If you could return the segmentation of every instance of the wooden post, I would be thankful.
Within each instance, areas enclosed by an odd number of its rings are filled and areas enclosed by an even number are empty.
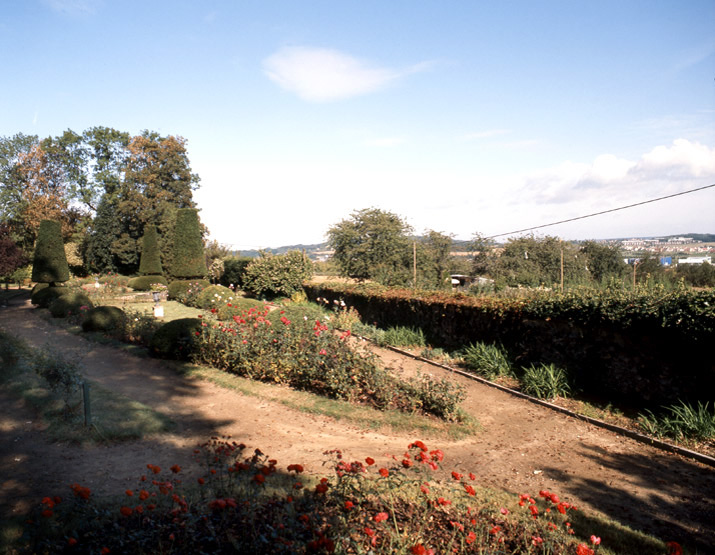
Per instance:
[[[413,241],[413,287],[416,288],[417,280],[416,258],[416,241]]]
[[[84,414],[85,426],[90,426],[92,418],[91,415],[90,389],[89,383],[85,381],[82,384],[83,396],[84,410]]]

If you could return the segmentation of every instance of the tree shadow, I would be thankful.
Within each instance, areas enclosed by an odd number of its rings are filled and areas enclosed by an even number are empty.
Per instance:
[[[544,472],[550,477],[559,481],[562,492],[571,494],[587,502],[616,521],[659,537],[665,541],[675,541],[700,553],[712,553],[715,547],[715,469],[671,454],[655,452],[653,454],[610,452],[593,445],[582,444],[576,451],[579,455],[589,458],[602,467],[614,470],[628,477],[623,483],[616,483],[583,478],[556,468],[545,468]],[[638,495],[639,488],[657,492],[646,495]]]

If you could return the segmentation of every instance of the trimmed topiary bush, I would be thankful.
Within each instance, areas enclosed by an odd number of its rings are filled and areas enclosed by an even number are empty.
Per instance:
[[[62,231],[60,223],[52,220],[44,220],[40,223],[33,261],[32,282],[61,283],[69,280],[69,270],[62,237]]]
[[[153,355],[161,358],[165,358],[181,360],[188,360],[192,352],[195,337],[200,331],[202,327],[202,320],[197,318],[184,318],[171,321],[161,326],[154,334],[150,343],[150,349]]]
[[[58,318],[63,318],[72,315],[80,314],[81,307],[86,307],[86,311],[92,308],[93,304],[86,294],[77,290],[69,290],[68,292],[56,298],[50,303],[48,308],[53,317]]]
[[[202,237],[197,210],[188,208],[184,208],[177,211],[176,222],[173,243],[173,253],[171,270],[172,276],[179,279],[206,278],[207,270]]]
[[[31,303],[41,308],[48,308],[49,306],[55,299],[72,291],[72,289],[62,286],[48,286],[37,289],[31,296]]]
[[[89,332],[95,331],[100,332],[109,332],[113,335],[123,335],[125,328],[127,319],[126,315],[120,308],[112,306],[101,306],[90,309],[87,313],[82,323],[82,331]]]
[[[158,234],[155,226],[150,224],[145,227],[145,232],[142,241],[142,249],[139,268],[140,275],[163,275],[163,270],[161,260],[161,256],[158,241]]]
[[[167,285],[167,280],[163,276],[159,275],[143,275],[130,279],[127,286],[136,291],[150,291],[153,284],[158,284]]]
[[[196,298],[195,304],[198,308],[207,309],[218,308],[241,297],[228,288],[220,285],[211,285],[200,292]]]

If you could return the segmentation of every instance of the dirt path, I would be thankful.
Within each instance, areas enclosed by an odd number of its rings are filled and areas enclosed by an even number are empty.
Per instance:
[[[16,299],[0,311],[0,327],[37,346],[49,345],[58,352],[82,355],[85,375],[92,381],[137,400],[170,417],[176,424],[176,431],[162,436],[108,447],[81,448],[48,443],[42,432],[44,426],[17,401],[0,392],[0,517],[25,510],[44,495],[66,492],[69,483],[78,482],[100,493],[116,493],[133,486],[148,464],[191,466],[191,448],[213,434],[226,435],[253,448],[258,447],[283,465],[298,462],[317,475],[325,472],[323,451],[340,447],[349,459],[402,453],[408,443],[418,438],[446,452],[445,469],[475,473],[482,484],[535,495],[541,489],[549,489],[585,509],[602,512],[614,519],[665,539],[715,548],[715,469],[653,448],[443,370],[388,351],[379,351],[384,362],[399,371],[412,373],[418,370],[458,381],[468,387],[468,397],[463,405],[484,427],[476,436],[460,441],[368,431],[323,417],[305,414],[270,401],[245,396],[199,380],[181,378],[158,360],[140,359],[116,349],[92,343],[43,321],[25,299]]]

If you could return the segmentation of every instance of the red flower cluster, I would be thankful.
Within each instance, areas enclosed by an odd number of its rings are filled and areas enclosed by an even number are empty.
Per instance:
[[[90,488],[80,486],[80,485],[75,483],[70,486],[73,491],[75,496],[85,500],[89,499],[91,492]]]

